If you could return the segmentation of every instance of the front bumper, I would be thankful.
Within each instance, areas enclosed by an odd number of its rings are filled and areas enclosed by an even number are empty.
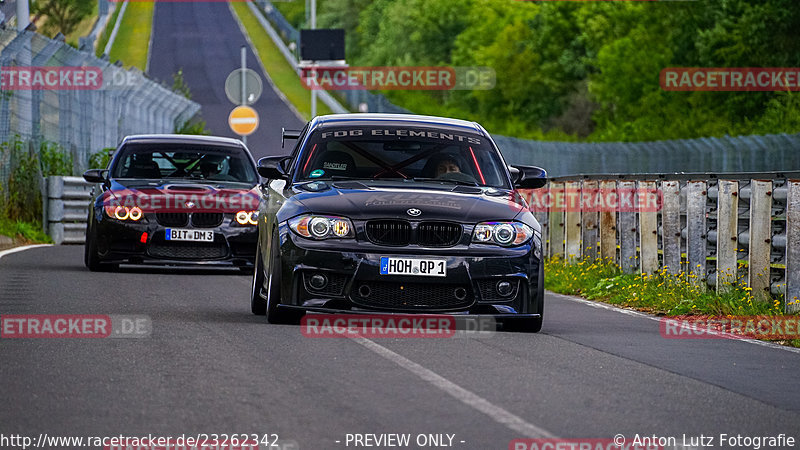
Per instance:
[[[484,314],[496,317],[540,317],[538,305],[542,300],[540,260],[534,254],[534,246],[541,245],[538,239],[523,246],[510,248],[476,244],[446,248],[423,248],[412,245],[400,248],[374,245],[368,242],[349,240],[314,241],[298,237],[283,226],[280,232],[281,276],[281,308],[319,312],[344,313],[445,313],[479,315]],[[386,256],[446,260],[447,277],[434,277],[380,274],[380,258]],[[510,294],[501,295],[497,289],[498,282],[509,282],[513,288]],[[316,275],[323,275],[327,281],[324,287],[312,286],[312,277]]]
[[[115,220],[102,216],[95,224],[98,255],[103,263],[113,263],[175,265],[187,265],[252,267],[254,261],[258,229],[254,226],[231,226],[232,214],[225,213],[221,225],[213,227],[195,227],[190,224],[183,226],[170,227],[159,223],[154,214],[146,213],[144,219],[136,222]],[[168,241],[165,237],[168,228],[194,229],[214,232],[214,242],[196,242]]]

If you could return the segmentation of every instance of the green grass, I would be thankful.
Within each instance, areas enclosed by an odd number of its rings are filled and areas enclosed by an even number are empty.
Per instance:
[[[663,270],[654,274],[624,274],[618,266],[607,261],[598,259],[593,261],[586,259],[570,263],[560,258],[552,258],[545,261],[545,288],[554,292],[571,295],[579,295],[585,298],[665,316],[707,315],[718,316],[784,315],[784,307],[782,298],[772,298],[768,301],[755,301],[748,286],[736,285],[719,294],[705,287],[703,281],[698,281],[694,275],[672,275]],[[800,346],[800,340],[784,342],[794,346]]]
[[[121,60],[125,67],[137,67],[144,72],[146,68],[150,38],[152,30],[152,20],[155,6],[155,2],[129,2],[119,30],[110,53],[110,62]]]
[[[310,118],[310,90],[306,89],[297,74],[283,56],[248,7],[245,2],[231,2],[240,22],[246,29],[255,51],[260,59],[277,89],[281,91],[306,120]],[[332,112],[324,103],[317,101],[317,115],[329,114]]]
[[[778,298],[763,302],[754,300],[749,287],[737,285],[719,295],[713,290],[708,289],[699,281],[695,281],[695,275],[681,276],[669,274],[664,270],[654,274],[625,274],[614,264],[598,259],[594,261],[586,259],[571,263],[559,258],[553,258],[545,262],[546,279],[545,285],[548,290],[566,294],[580,295],[589,299],[599,300],[612,304],[644,310],[652,313],[671,316],[712,314],[717,315],[774,315],[783,314],[782,300]]]
[[[48,243],[52,243],[52,240],[42,231],[41,224],[37,223],[31,223],[18,221],[14,221],[4,217],[0,217],[0,235],[11,237],[18,243],[25,244]]]
[[[105,27],[98,38],[96,45],[95,52],[96,56],[101,56],[107,43],[117,19],[122,6],[122,2],[112,2],[114,3],[109,3],[109,7],[113,7],[114,11],[111,16]]]
[[[88,35],[91,31],[98,16],[98,6],[97,2],[92,2],[93,7],[92,12],[79,23],[72,32],[65,37],[66,42],[74,47],[78,47],[80,37]]]

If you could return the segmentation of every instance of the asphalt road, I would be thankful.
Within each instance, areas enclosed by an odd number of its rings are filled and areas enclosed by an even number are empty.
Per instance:
[[[228,116],[235,105],[228,100],[224,88],[225,79],[234,70],[241,67],[240,47],[248,44],[226,2],[182,2],[156,2],[148,75],[169,85],[173,83],[173,75],[182,69],[184,78],[192,93],[192,99],[201,105],[201,115],[214,135],[237,137],[228,127]],[[259,114],[260,124],[256,132],[248,137],[248,146],[256,158],[269,155],[289,154],[290,149],[280,149],[280,128],[301,129],[304,124],[281,99],[272,87],[249,46],[247,46],[247,66],[261,74],[264,88],[262,96],[253,106]]]
[[[0,314],[144,314],[152,320],[152,335],[138,339],[0,339],[0,434],[90,436],[174,436],[203,433],[274,433],[304,449],[344,449],[347,433],[455,434],[452,449],[507,449],[512,439],[525,437],[610,438],[616,434],[671,437],[729,434],[746,436],[788,434],[800,439],[800,353],[733,340],[677,340],[660,338],[657,321],[553,294],[548,296],[545,325],[541,334],[494,333],[484,337],[437,339],[324,339],[303,337],[299,326],[270,325],[249,313],[249,276],[231,272],[126,268],[120,273],[91,273],[83,267],[81,246],[35,248],[0,258]]]

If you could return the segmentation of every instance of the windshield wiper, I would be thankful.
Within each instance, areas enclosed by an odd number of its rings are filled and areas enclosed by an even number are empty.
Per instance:
[[[479,187],[480,186],[477,182],[473,182],[462,180],[458,180],[450,179],[418,177],[415,177],[411,179],[414,181],[430,182],[449,183],[456,184],[460,185],[473,186]]]

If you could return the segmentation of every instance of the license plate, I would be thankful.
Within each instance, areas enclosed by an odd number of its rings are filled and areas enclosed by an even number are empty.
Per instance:
[[[181,241],[204,242],[214,242],[214,232],[210,231],[185,229],[166,229],[166,240],[171,241]]]
[[[427,276],[446,277],[446,260],[434,259],[417,259],[407,258],[381,257],[380,262],[380,275],[400,275]]]

